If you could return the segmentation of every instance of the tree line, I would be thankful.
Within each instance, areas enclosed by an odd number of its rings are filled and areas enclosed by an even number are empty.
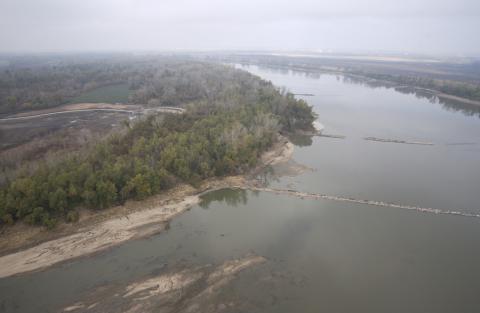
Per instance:
[[[127,84],[131,92],[129,103],[172,106],[187,103],[194,100],[215,97],[217,92],[222,90],[221,82],[215,77],[225,71],[219,67],[204,71],[206,65],[198,62],[192,62],[187,59],[177,57],[117,56],[113,55],[100,58],[68,58],[31,60],[13,59],[8,66],[0,67],[0,113],[12,113],[28,110],[41,109],[58,106],[67,103],[83,93],[105,86],[120,84]]]
[[[232,79],[235,69],[223,66],[191,61],[185,58],[175,57],[150,57],[119,56],[119,57],[78,59],[74,58],[49,59],[38,61],[27,59],[31,62],[26,65],[19,61],[13,62],[8,66],[0,67],[0,114],[12,113],[28,110],[41,109],[58,106],[67,103],[83,93],[105,86],[119,84],[126,84],[130,90],[129,103],[156,106],[184,106],[191,102],[197,102],[201,100],[213,102],[223,101],[227,104],[233,100],[229,98],[238,94],[244,97],[248,97],[247,92],[265,82],[252,80],[247,73],[236,73],[237,79]]]
[[[164,68],[154,70],[158,75],[167,77],[170,82],[162,86],[157,78],[148,79],[151,72],[142,72],[135,76],[143,90],[138,101],[157,99],[171,99],[173,104],[185,104],[187,112],[181,115],[150,115],[134,123],[127,122],[123,132],[113,135],[86,151],[72,154],[60,162],[52,164],[41,162],[33,173],[24,173],[0,187],[0,217],[2,223],[9,224],[22,220],[31,224],[52,227],[62,218],[72,222],[78,218],[77,208],[84,207],[98,210],[122,203],[129,199],[141,199],[170,188],[181,182],[196,185],[206,178],[241,173],[256,164],[260,154],[273,145],[279,132],[293,132],[297,130],[311,130],[315,117],[311,107],[302,100],[297,100],[290,94],[280,92],[272,84],[247,73],[229,67],[196,63],[167,63]],[[174,92],[164,90],[173,87]]]
[[[392,82],[402,85],[425,88],[425,89],[429,89],[450,95],[456,96],[468,99],[480,101],[480,85],[466,82],[445,80],[416,76],[397,75],[376,73],[361,71],[352,71],[352,73],[370,78]]]

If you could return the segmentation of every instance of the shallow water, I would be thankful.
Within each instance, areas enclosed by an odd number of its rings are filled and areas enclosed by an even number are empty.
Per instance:
[[[241,311],[256,312],[478,312],[480,308],[480,250],[478,244],[480,236],[480,219],[455,216],[428,214],[397,209],[322,200],[307,200],[269,193],[222,190],[205,196],[203,203],[173,220],[168,231],[144,240],[133,241],[94,256],[59,265],[44,271],[0,280],[0,312],[44,312],[55,311],[80,299],[94,288],[106,284],[122,284],[177,267],[220,262],[252,253],[265,256],[268,260],[265,264],[246,271],[223,290],[222,297],[244,304]],[[452,142],[474,142],[480,138],[480,118],[444,108],[441,104],[381,87],[375,89],[330,75],[319,76],[249,67],[251,71],[297,93],[313,93],[315,97],[304,97],[314,107],[327,133],[345,135],[346,139],[314,137],[310,145],[308,139],[300,138],[294,154],[294,160],[313,169],[295,177],[267,176],[270,186],[320,193],[446,209],[457,208],[467,211],[479,211],[480,162],[479,145],[446,146]],[[365,136],[435,142],[434,147],[364,141]]]
[[[480,213],[480,117],[467,112],[448,110],[437,99],[420,98],[412,94],[403,94],[385,87],[372,88],[359,82],[333,75],[308,75],[304,73],[254,67],[243,67],[271,81],[276,85],[285,87],[293,93],[311,93],[314,97],[304,97],[319,115],[319,121],[325,126],[324,133],[344,135],[345,139],[314,137],[312,145],[296,148],[294,156],[296,161],[315,169],[300,176],[282,180],[272,186],[289,186],[304,191],[345,196],[363,199],[393,202],[408,205]],[[411,141],[432,142],[433,146],[415,145],[367,141],[362,138],[373,137]],[[450,145],[453,143],[471,143],[467,145]]]

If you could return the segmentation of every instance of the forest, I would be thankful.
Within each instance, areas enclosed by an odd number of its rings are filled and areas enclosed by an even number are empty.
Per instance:
[[[74,57],[63,59],[41,59],[25,65],[25,60],[12,59],[8,66],[0,67],[0,113],[8,114],[28,110],[42,109],[57,106],[68,103],[73,99],[87,92],[106,86],[125,84],[130,90],[130,95],[127,102],[132,104],[174,106],[184,106],[193,101],[203,100],[212,101],[230,96],[231,88],[238,88],[243,94],[250,83],[246,73],[236,75],[244,77],[235,82],[236,86],[224,85],[223,80],[229,81],[232,69],[221,66],[192,61],[187,58],[172,57],[124,56],[120,55],[115,57],[109,56],[90,58]]]
[[[58,162],[38,161],[34,169],[20,170],[14,179],[9,180],[0,187],[0,211],[1,223],[12,224],[19,220],[34,225],[43,225],[52,229],[60,219],[72,222],[78,219],[78,208],[99,210],[122,203],[129,199],[140,200],[181,183],[196,185],[206,178],[242,173],[256,164],[260,154],[269,148],[277,139],[279,133],[290,133],[300,130],[311,130],[315,117],[311,107],[307,103],[277,89],[272,84],[245,72],[229,67],[198,62],[162,60],[149,64],[130,63],[124,66],[117,64],[111,68],[100,66],[92,77],[93,84],[100,84],[101,77],[108,77],[107,82],[115,79],[128,81],[133,91],[131,102],[152,105],[177,105],[187,108],[186,114],[172,115],[151,114],[136,121],[126,120],[122,131],[111,135],[93,146],[68,155]],[[51,74],[55,77],[73,76],[65,95],[75,94],[75,90],[83,90],[87,84],[88,67],[67,66],[65,74]],[[15,110],[18,105],[23,108],[24,103],[49,104],[48,99],[54,95],[47,92],[43,100],[27,93],[21,102],[6,106],[8,110]],[[56,78],[49,82],[37,81],[47,85],[64,84]],[[21,90],[29,84],[17,83],[12,90]],[[80,78],[74,75],[76,68]],[[50,69],[55,73],[60,69]]]

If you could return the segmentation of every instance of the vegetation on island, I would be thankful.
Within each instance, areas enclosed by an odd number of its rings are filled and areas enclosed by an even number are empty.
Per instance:
[[[39,162],[34,170],[26,170],[0,188],[0,216],[2,223],[12,224],[19,219],[31,224],[53,227],[60,218],[72,221],[78,218],[77,208],[86,207],[97,210],[120,204],[129,199],[143,199],[183,182],[195,185],[207,178],[241,173],[256,164],[260,154],[269,148],[277,139],[279,132],[289,133],[298,130],[311,130],[315,117],[311,108],[302,100],[297,100],[290,94],[282,93],[270,83],[245,72],[224,66],[193,62],[167,63],[137,70],[135,75],[128,78],[134,91],[130,101],[155,105],[184,105],[187,109],[185,114],[169,115],[153,114],[134,122],[126,121],[122,132],[111,136],[85,151],[74,153],[59,162]]]

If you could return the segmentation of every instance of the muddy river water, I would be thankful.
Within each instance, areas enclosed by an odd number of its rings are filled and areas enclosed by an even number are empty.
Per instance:
[[[133,281],[176,269],[215,264],[252,254],[265,257],[266,262],[245,270],[221,289],[215,301],[220,301],[216,311],[248,312],[480,312],[480,218],[426,213],[395,208],[328,200],[307,199],[270,193],[239,190],[221,190],[207,195],[201,204],[173,220],[168,231],[142,240],[132,241],[99,254],[58,265],[39,272],[0,279],[0,312],[55,312],[82,299],[101,286],[126,285]],[[315,108],[326,135],[339,135],[344,137],[292,138],[295,144],[294,161],[307,167],[298,175],[293,175],[287,166],[275,166],[259,177],[270,187],[378,201],[476,214],[480,213],[480,118],[475,110],[456,110],[454,105],[440,102],[433,97],[398,92],[394,89],[329,74],[311,74],[250,66],[239,66],[295,93],[314,95],[303,97]],[[434,145],[421,145],[365,140],[366,137],[412,142],[428,142]]]

